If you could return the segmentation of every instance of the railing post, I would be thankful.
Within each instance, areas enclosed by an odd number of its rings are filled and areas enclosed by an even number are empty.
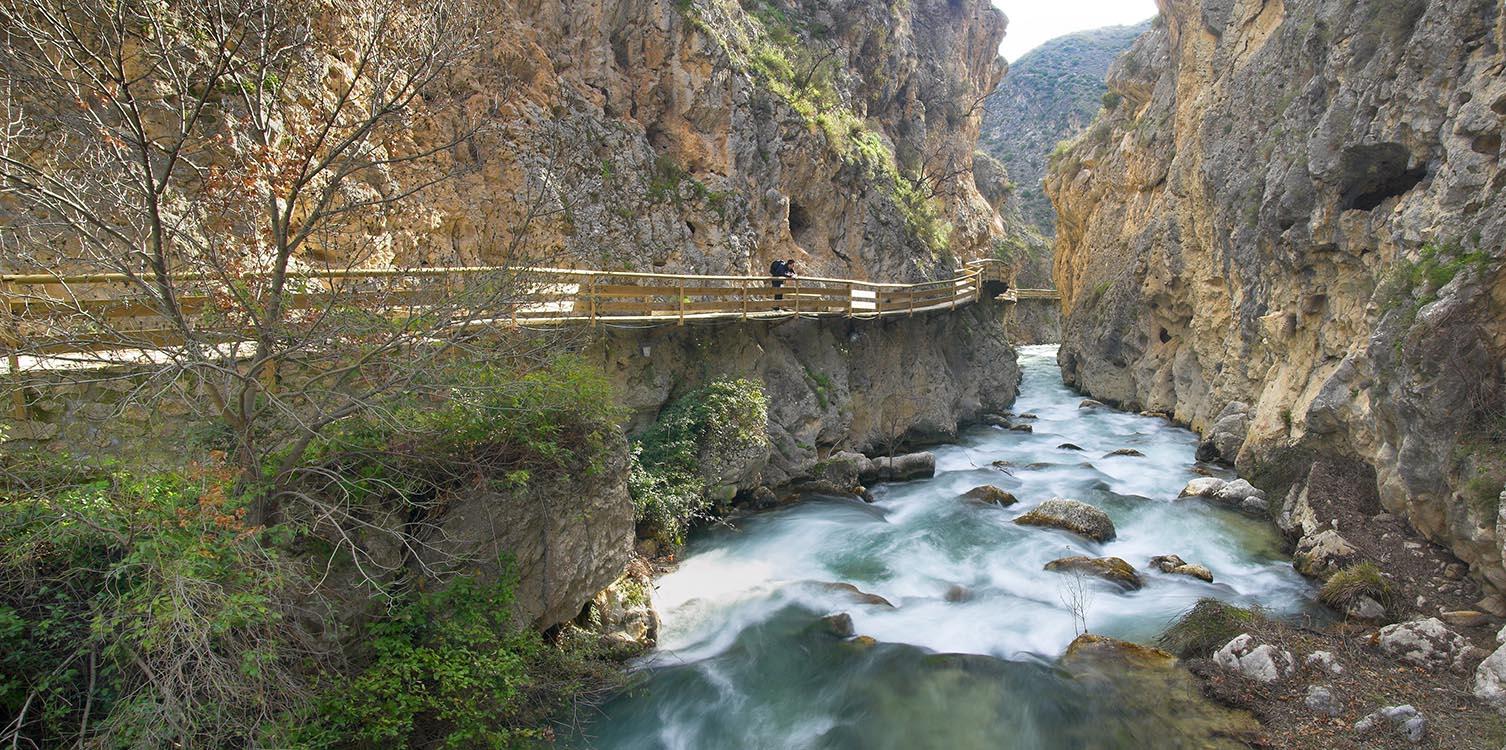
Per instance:
[[[748,316],[749,297],[748,292],[748,284],[746,280],[739,280],[738,283],[740,292],[742,311],[742,319],[746,320]]]
[[[685,308],[685,303],[684,280],[680,278],[678,286],[678,302],[679,318],[678,325],[684,326]]]
[[[793,313],[795,317],[798,317],[800,312],[800,304],[799,281],[798,277],[791,280],[792,281],[794,292],[793,296],[794,302]]]
[[[597,303],[596,290],[598,277],[594,274],[589,277],[590,281],[588,295],[590,322],[593,327],[596,325],[597,317]]]
[[[13,381],[12,400],[13,417],[18,421],[25,421],[27,417],[25,398],[22,388],[23,382],[18,353],[20,342],[19,327],[16,322],[11,306],[10,283],[0,283],[0,307],[3,307],[3,319],[0,319],[0,340],[4,343],[11,380]]]
[[[913,316],[915,304],[915,296],[913,286],[912,284],[906,290],[908,297],[908,316]]]

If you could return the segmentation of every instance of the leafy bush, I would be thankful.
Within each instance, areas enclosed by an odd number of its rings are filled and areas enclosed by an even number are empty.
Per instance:
[[[85,742],[107,747],[244,747],[256,734],[262,719],[299,703],[306,687],[292,667],[300,644],[282,623],[283,598],[298,572],[259,542],[243,522],[243,504],[225,493],[230,473],[200,471],[135,478],[120,472],[79,486],[9,496],[0,506],[0,708],[19,719],[19,735],[46,747]]]
[[[707,481],[702,472],[703,462],[766,443],[767,402],[760,383],[744,379],[722,379],[685,394],[668,407],[653,426],[634,442],[629,486],[635,505],[641,535],[672,545],[682,543],[685,531],[694,521],[704,517],[710,506]]]
[[[532,631],[511,629],[508,619],[513,597],[513,580],[504,577],[487,583],[472,576],[458,576],[440,591],[415,593],[395,606],[388,615],[366,626],[358,639],[369,648],[365,665],[348,677],[329,680],[315,714],[284,723],[278,742],[301,748],[370,747],[510,748],[532,746],[552,736],[548,724],[553,707],[573,695],[578,684],[558,676],[572,671],[556,669],[557,653]]]
[[[441,404],[410,403],[383,415],[370,415],[337,425],[309,447],[302,463],[303,489],[327,496],[337,496],[361,503],[381,498],[421,507],[443,499],[448,492],[472,490],[479,484],[498,490],[524,488],[538,471],[580,470],[589,475],[601,471],[600,461],[621,412],[603,375],[574,356],[563,356],[544,367],[524,374],[493,368],[471,368],[442,376],[459,384]]]
[[[1380,603],[1389,611],[1394,604],[1394,592],[1390,582],[1386,580],[1377,566],[1373,562],[1365,561],[1350,566],[1336,573],[1325,582],[1318,595],[1320,601],[1341,611],[1346,611],[1362,597],[1368,597]]]
[[[1183,658],[1207,657],[1246,630],[1256,616],[1254,612],[1234,606],[1212,598],[1205,598],[1200,600],[1177,621],[1157,638],[1157,645]]]

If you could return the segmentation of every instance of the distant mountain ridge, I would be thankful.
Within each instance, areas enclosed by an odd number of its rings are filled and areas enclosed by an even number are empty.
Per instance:
[[[1048,157],[1058,142],[1075,137],[1094,119],[1106,91],[1105,79],[1109,66],[1136,38],[1151,27],[1152,19],[1134,26],[1113,26],[1071,34],[1051,40],[1014,61],[996,91],[987,99],[978,148],[1002,161],[1015,186],[1016,199],[1023,219],[1049,237],[1055,234],[1055,215],[1041,185]]]

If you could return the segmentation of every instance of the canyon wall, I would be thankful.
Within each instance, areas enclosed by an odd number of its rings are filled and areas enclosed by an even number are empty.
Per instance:
[[[1067,381],[1102,400],[1167,412],[1208,436],[1204,457],[1221,457],[1275,490],[1300,494],[1312,459],[1327,457],[1368,464],[1381,505],[1469,563],[1474,576],[1499,591],[1506,589],[1502,555],[1506,524],[1497,499],[1506,476],[1503,365],[1506,360],[1506,280],[1501,263],[1506,235],[1502,133],[1506,120],[1506,11],[1496,0],[1160,0],[1161,17],[1109,72],[1111,99],[1089,130],[1052,161],[1046,187],[1060,216],[1054,273],[1067,315],[1060,363]]]
[[[606,0],[585,3],[523,0],[504,3],[488,20],[493,47],[451,87],[469,91],[488,108],[484,126],[453,159],[459,175],[427,191],[387,228],[394,257],[486,262],[517,242],[532,256],[599,268],[733,274],[762,273],[775,257],[800,259],[802,274],[898,281],[946,276],[959,262],[988,255],[1004,227],[975,187],[971,170],[983,99],[1005,71],[997,52],[1006,21],[983,0],[748,0]]]

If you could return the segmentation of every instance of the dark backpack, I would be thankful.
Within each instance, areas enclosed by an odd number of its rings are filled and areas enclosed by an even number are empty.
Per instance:
[[[788,269],[787,265],[784,260],[774,260],[771,264],[769,271],[771,276],[776,277],[782,277],[786,276]]]

